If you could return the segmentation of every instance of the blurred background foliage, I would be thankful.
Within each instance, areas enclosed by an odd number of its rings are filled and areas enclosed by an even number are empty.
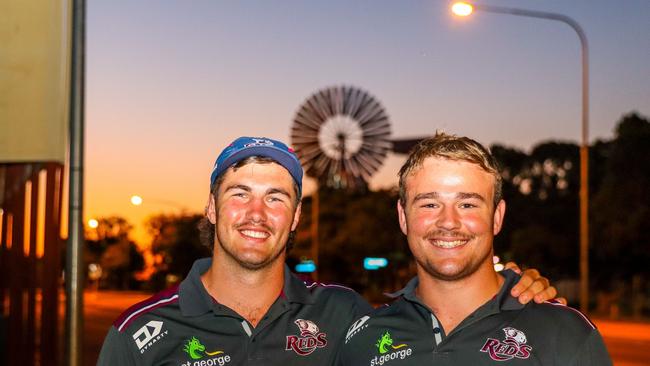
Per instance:
[[[620,312],[634,316],[650,316],[650,167],[650,120],[632,111],[617,122],[614,139],[597,141],[590,147],[590,280],[596,311],[604,313]],[[504,261],[513,260],[525,267],[535,267],[554,282],[571,304],[578,301],[578,232],[579,146],[570,142],[548,141],[535,145],[530,153],[496,144],[490,148],[501,164],[507,210],[504,228],[495,241],[495,252]],[[415,273],[406,241],[399,228],[396,212],[397,189],[353,193],[323,188],[320,193],[319,240],[319,280],[345,284],[362,293],[372,301],[385,302],[382,293],[399,289]],[[97,229],[89,229],[85,257],[87,263],[100,263],[103,270],[100,285],[105,288],[158,290],[180,280],[186,275],[195,259],[211,255],[210,251],[200,244],[197,224],[203,215],[183,213],[176,215],[158,215],[150,218],[146,226],[152,238],[149,253],[141,253],[129,238],[130,224],[120,217],[100,218]],[[303,199],[303,214],[288,261],[291,267],[309,256],[311,245],[311,196]],[[389,266],[376,271],[363,270],[363,258],[368,256],[388,258]],[[149,255],[151,265],[146,268],[144,255]]]

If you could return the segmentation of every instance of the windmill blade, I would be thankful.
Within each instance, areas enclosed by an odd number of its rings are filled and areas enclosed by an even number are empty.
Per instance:
[[[389,139],[391,132],[389,118],[380,103],[366,91],[352,86],[336,86],[319,90],[306,99],[296,113],[291,130],[292,144],[308,175],[325,182],[334,184],[338,187],[354,187],[365,184],[382,164],[393,145]]]

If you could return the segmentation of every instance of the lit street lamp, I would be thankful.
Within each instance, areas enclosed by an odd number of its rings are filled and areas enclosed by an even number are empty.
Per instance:
[[[581,45],[582,71],[582,127],[580,150],[580,271],[580,310],[586,313],[588,309],[588,275],[589,271],[588,258],[588,248],[589,244],[588,229],[588,130],[589,121],[588,70],[588,47],[586,35],[580,26],[574,19],[561,14],[521,9],[469,3],[465,2],[458,2],[452,5],[452,12],[459,16],[469,16],[475,10],[493,13],[506,14],[552,20],[559,21],[569,25],[578,35]]]
[[[186,207],[178,203],[172,201],[156,199],[149,199],[148,197],[147,202],[153,203],[166,206],[170,206],[174,207],[184,213],[188,211]],[[130,199],[131,204],[135,206],[139,206],[143,204],[145,200],[141,196],[137,195],[133,195]]]

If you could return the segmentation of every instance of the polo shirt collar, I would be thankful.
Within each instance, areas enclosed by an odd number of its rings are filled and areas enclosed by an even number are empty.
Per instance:
[[[292,303],[311,304],[315,304],[315,299],[306,283],[290,270],[289,268],[285,263],[284,272],[284,286],[282,291],[280,297]],[[316,286],[316,283],[312,283],[311,286]]]
[[[517,299],[510,295],[510,290],[518,281],[520,276],[514,272],[508,269],[499,273],[504,277],[505,280],[496,296],[490,301],[479,308],[476,312],[485,313],[497,313],[503,310],[517,310],[522,308],[526,305],[521,304]],[[415,291],[419,283],[419,278],[416,276],[410,280],[404,288],[396,292],[392,293],[386,295],[392,298],[404,297],[407,300],[426,306],[416,295]]]
[[[215,301],[205,288],[201,280],[201,275],[205,273],[210,267],[212,263],[212,258],[203,258],[195,261],[187,277],[183,280],[179,286],[179,304],[181,311],[184,316],[196,316],[204,314],[212,310],[214,306]],[[303,281],[290,271],[289,267],[285,265],[284,270],[284,284],[280,297],[290,303],[294,302],[304,304],[315,304],[315,299]]]
[[[511,290],[518,282],[521,276],[513,271],[509,270],[505,270],[500,273],[504,276],[505,280],[503,285],[496,297],[500,310],[517,310],[521,309],[525,307],[525,305],[520,303],[517,298],[510,295]]]
[[[210,267],[212,262],[212,258],[203,258],[195,261],[189,273],[179,286],[179,304],[181,312],[184,316],[196,316],[204,314],[212,310],[214,305],[214,301],[205,288],[201,280],[201,275],[205,273]]]

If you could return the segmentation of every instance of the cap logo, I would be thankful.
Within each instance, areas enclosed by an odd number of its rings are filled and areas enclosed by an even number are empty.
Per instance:
[[[265,139],[261,139],[253,138],[253,142],[248,143],[244,145],[244,148],[252,147],[257,146],[274,146],[273,142],[269,140]]]

